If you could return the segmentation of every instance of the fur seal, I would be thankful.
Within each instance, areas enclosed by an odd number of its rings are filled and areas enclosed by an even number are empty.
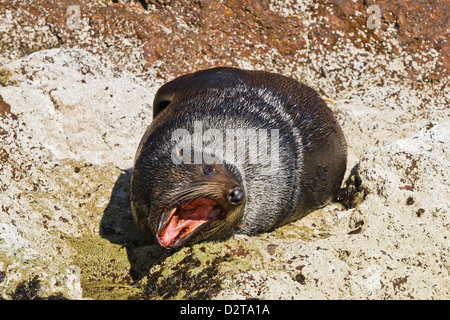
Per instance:
[[[328,204],[338,192],[346,169],[347,149],[344,135],[332,112],[314,90],[290,78],[278,74],[225,67],[219,67],[181,76],[165,84],[158,90],[153,103],[153,120],[143,136],[137,151],[131,177],[131,197],[132,213],[141,232],[164,248],[171,249],[205,240],[219,240],[236,233],[251,235],[268,231],[302,217],[312,211]],[[260,139],[256,147],[268,146],[268,136],[260,135],[265,130],[271,133],[270,154],[278,156],[275,169],[269,161],[251,162],[254,151],[242,144],[236,146],[236,157],[230,150],[235,147],[229,143],[227,133],[239,131],[257,133]],[[216,136],[215,152],[223,146],[224,152],[209,153],[215,161],[204,156],[208,153],[197,150],[203,147],[207,135]],[[180,131],[191,136],[174,139],[174,133]],[[195,137],[195,129],[201,129],[200,133]],[[222,142],[226,135],[228,144]]]

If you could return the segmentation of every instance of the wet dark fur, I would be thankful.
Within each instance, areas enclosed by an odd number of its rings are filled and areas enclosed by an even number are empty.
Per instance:
[[[261,166],[248,164],[238,165],[224,159],[226,169],[245,190],[246,196],[245,204],[236,209],[231,222],[217,232],[207,232],[194,238],[189,242],[226,237],[233,233],[254,234],[267,231],[302,217],[308,213],[327,204],[338,192],[345,172],[347,155],[345,138],[331,111],[314,90],[292,79],[280,75],[258,71],[248,71],[232,68],[214,68],[180,77],[162,86],[157,93],[153,105],[154,119],[143,137],[137,152],[131,180],[131,197],[133,213],[139,227],[148,237],[153,238],[161,210],[176,202],[174,195],[196,183],[196,179],[208,180],[214,177],[202,177],[201,165],[174,165],[171,159],[171,134],[175,128],[184,128],[193,133],[193,121],[202,121],[204,131],[210,128],[252,128],[279,129],[281,170],[275,175],[262,175]]]

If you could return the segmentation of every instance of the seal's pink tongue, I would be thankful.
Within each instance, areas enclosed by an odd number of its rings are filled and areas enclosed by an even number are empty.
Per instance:
[[[213,218],[218,216],[222,211],[217,209],[217,203],[209,199],[201,198],[192,201],[172,210],[169,214],[167,220],[164,224],[165,225],[157,234],[161,245],[167,248],[173,247],[177,241],[191,233],[201,225]]]

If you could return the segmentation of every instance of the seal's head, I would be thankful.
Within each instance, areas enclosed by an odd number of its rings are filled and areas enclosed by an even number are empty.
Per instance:
[[[182,174],[184,181],[181,187],[179,182],[170,189],[165,190],[168,196],[156,209],[158,220],[155,236],[159,245],[165,248],[174,248],[185,244],[189,241],[196,242],[206,238],[219,238],[227,233],[240,220],[245,202],[245,192],[238,180],[227,167],[227,165],[178,165],[178,174]]]
[[[239,172],[235,166],[230,164],[184,164],[186,163],[176,164],[165,161],[148,161],[144,163],[136,163],[134,170],[138,170],[140,174],[134,174],[132,180],[132,196],[133,212],[141,230],[147,237],[155,239],[157,244],[166,249],[176,248],[188,244],[196,243],[205,239],[219,239],[229,236],[241,220],[246,202],[246,193]],[[140,191],[133,193],[133,189]]]

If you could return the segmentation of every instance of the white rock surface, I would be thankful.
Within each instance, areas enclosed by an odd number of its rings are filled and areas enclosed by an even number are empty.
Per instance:
[[[109,242],[98,235],[101,225],[108,217],[112,235],[126,234],[130,216],[127,201],[127,174],[116,168],[130,169],[140,139],[150,121],[153,96],[161,83],[145,81],[125,72],[118,71],[105,59],[80,49],[54,49],[35,53],[2,66],[11,72],[8,86],[0,87],[0,95],[19,120],[0,116],[0,204],[2,209],[0,217],[0,270],[6,277],[0,284],[0,294],[8,298],[17,283],[38,274],[42,282],[42,295],[64,292],[68,298],[81,299],[90,290],[108,292],[131,285],[113,282],[119,277],[128,277],[133,254],[137,254],[139,262],[156,273],[162,269],[169,278],[183,254],[179,252],[164,260],[167,266],[156,264],[152,251],[143,246],[120,251],[129,242]],[[223,279],[217,298],[310,299],[450,299],[450,179],[450,112],[437,100],[426,108],[427,118],[416,107],[421,95],[433,92],[401,91],[398,84],[381,88],[370,86],[349,91],[332,107],[344,129],[349,146],[349,170],[357,163],[362,185],[369,194],[356,209],[344,210],[339,204],[330,205],[290,225],[257,237],[236,237],[227,243],[204,243],[193,247],[194,254],[200,257],[205,250],[212,257],[229,250],[234,260],[218,264],[218,278]],[[108,280],[106,289],[99,285],[102,276]],[[86,268],[86,264],[99,265],[99,270]]]
[[[27,124],[26,132],[54,154],[58,158],[74,158],[97,164],[110,162],[124,169],[132,166],[135,151],[142,135],[151,118],[151,107],[155,91],[147,87],[145,82],[126,72],[114,71],[114,67],[106,60],[80,49],[62,50],[58,48],[31,54],[25,58],[16,60],[4,67],[12,73],[11,80],[17,85],[1,88],[1,94],[6,102],[10,104],[13,112]]]

